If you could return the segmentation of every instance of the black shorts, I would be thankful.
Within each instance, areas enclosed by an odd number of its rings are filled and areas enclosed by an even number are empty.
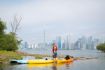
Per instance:
[[[53,58],[57,58],[57,52],[54,52],[53,54]]]

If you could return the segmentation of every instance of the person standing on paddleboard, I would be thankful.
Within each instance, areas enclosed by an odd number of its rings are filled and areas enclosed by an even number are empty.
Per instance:
[[[52,47],[53,56],[54,60],[57,60],[57,51],[58,49],[56,43],[53,43],[53,49]]]

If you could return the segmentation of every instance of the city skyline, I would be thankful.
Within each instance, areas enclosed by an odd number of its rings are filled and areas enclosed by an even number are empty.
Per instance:
[[[0,18],[6,22],[7,22],[8,31],[10,31],[10,22],[13,21],[13,18],[15,15],[23,17],[22,18],[21,24],[21,28],[18,32],[18,36],[23,39],[23,40],[33,42],[31,41],[39,42],[43,42],[44,38],[44,32],[45,30],[45,35],[46,41],[54,40],[57,36],[65,37],[68,35],[70,35],[74,40],[75,38],[77,39],[83,36],[88,36],[86,37],[92,36],[102,38],[102,39],[105,38],[105,18],[105,8],[104,10],[105,5],[105,1],[103,0],[94,0],[96,1],[90,0],[75,0],[77,1],[71,0],[66,0],[68,1],[60,0],[55,1],[51,0],[50,1],[46,0],[14,0],[16,1],[12,0],[8,1],[7,0],[3,0],[1,1],[0,2],[0,10],[1,8],[0,14]]]
[[[53,42],[55,42],[58,47],[59,50],[96,50],[96,46],[102,43],[105,43],[105,40],[103,41],[99,39],[95,38],[91,36],[87,38],[88,37],[82,37],[76,40],[75,42],[71,41],[71,40],[67,35],[67,38],[63,40],[61,37],[57,37],[54,41],[50,42],[45,42],[47,43],[41,42],[43,43],[39,43],[33,42],[35,43],[27,42],[22,42],[21,45],[21,49],[41,49],[45,48],[43,49],[51,50]]]

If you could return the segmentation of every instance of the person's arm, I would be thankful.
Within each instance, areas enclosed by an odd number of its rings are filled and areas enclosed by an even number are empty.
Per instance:
[[[54,48],[52,48],[52,52],[54,53]]]
[[[56,45],[56,50],[57,52],[58,48]]]

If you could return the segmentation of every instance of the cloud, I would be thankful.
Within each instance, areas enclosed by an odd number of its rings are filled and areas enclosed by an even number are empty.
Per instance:
[[[104,17],[105,13],[104,4],[104,0],[85,0],[51,0],[36,0],[24,1],[24,0],[21,2],[22,1],[16,2],[11,2],[13,3],[7,2],[9,4],[1,4],[0,7],[0,17],[4,19],[5,21],[9,22],[13,20],[13,16],[16,14],[20,16],[22,16],[22,21],[21,23],[22,29],[19,33],[19,35],[23,37],[23,38],[28,40],[33,37],[35,37],[36,40],[42,39],[43,37],[42,35],[44,30],[46,30],[48,39],[51,39],[59,35],[63,35],[67,33],[71,33],[77,36],[80,35],[91,35],[103,34],[105,26],[105,21]]]
[[[1,14],[4,15],[11,15],[13,16],[14,14],[18,14],[22,16],[23,18],[23,22],[27,23],[31,22],[32,24],[45,22],[57,21],[61,21],[61,20],[65,21],[66,19],[66,21],[70,20],[74,21],[72,20],[76,21],[74,20],[80,21],[85,20],[89,21],[87,20],[95,20],[99,19],[102,15],[101,16],[102,9],[101,5],[97,1],[91,2],[93,1],[79,2],[78,1],[76,2],[71,0],[63,1],[64,0],[60,1],[59,0],[57,1],[52,1],[47,0],[43,1],[37,1],[25,2],[25,3],[13,6],[9,6],[1,7],[2,9],[1,8],[1,12],[0,16]]]

